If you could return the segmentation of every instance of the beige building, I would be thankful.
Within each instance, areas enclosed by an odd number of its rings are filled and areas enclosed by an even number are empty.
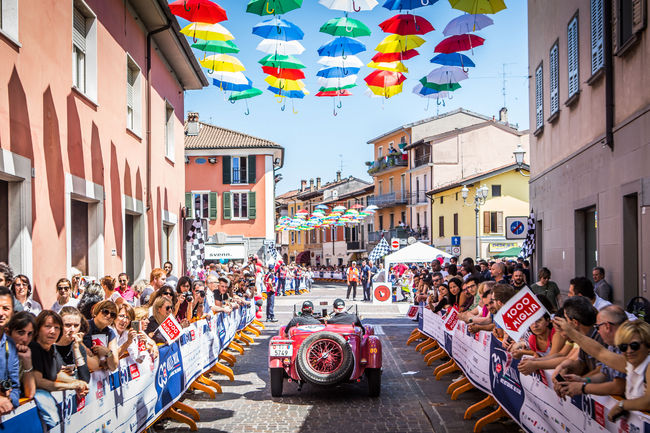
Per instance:
[[[537,247],[535,264],[549,268],[560,288],[566,288],[570,278],[577,275],[590,276],[594,265],[606,268],[606,280],[614,287],[614,301],[625,302],[635,295],[648,296],[646,278],[650,268],[650,255],[641,248],[650,244],[650,140],[650,88],[646,85],[650,65],[650,42],[646,29],[646,0],[577,0],[570,2],[555,0],[528,0],[530,92],[531,157],[530,201],[537,218]]]

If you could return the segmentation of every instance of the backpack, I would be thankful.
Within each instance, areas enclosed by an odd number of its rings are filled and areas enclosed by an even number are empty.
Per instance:
[[[626,311],[635,315],[640,319],[644,320],[650,324],[650,301],[643,297],[638,296],[631,299],[627,305]]]

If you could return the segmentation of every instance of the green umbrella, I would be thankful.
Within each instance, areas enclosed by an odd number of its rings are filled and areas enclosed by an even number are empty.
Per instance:
[[[359,20],[353,19],[347,17],[333,18],[327,22],[320,28],[320,32],[326,33],[335,36],[346,36],[351,37],[370,36],[371,32],[369,28]]]
[[[246,99],[254,97],[262,94],[263,92],[256,88],[252,87],[250,88],[242,91],[232,92],[232,93],[229,98],[229,101],[234,102],[234,101]]]
[[[319,92],[328,92],[341,90],[348,89],[352,88],[357,86],[357,84],[351,84],[347,85],[338,87],[328,87],[330,88],[321,87],[319,90]]]
[[[504,251],[493,255],[494,258],[503,258],[518,257],[521,251],[521,247],[512,247]]]
[[[306,67],[302,62],[293,56],[289,55],[274,54],[270,54],[258,61],[262,66],[266,66],[284,69],[301,69]]]
[[[438,84],[426,81],[426,77],[419,80],[422,85],[427,88],[433,89],[437,91],[454,91],[461,88],[461,84],[452,82],[453,83]]]
[[[280,15],[290,11],[301,7],[303,0],[251,0],[248,4],[246,10],[247,12],[262,16],[267,15]]]
[[[224,54],[234,53],[238,53],[240,50],[235,43],[229,40],[230,41],[202,41],[192,44],[192,48],[195,48],[204,51],[219,53]]]

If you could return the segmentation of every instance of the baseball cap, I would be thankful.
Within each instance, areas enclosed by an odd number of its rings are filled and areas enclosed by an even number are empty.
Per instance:
[[[345,307],[345,303],[342,299],[338,298],[333,302],[333,307],[336,308],[341,308]]]
[[[312,312],[314,308],[313,303],[310,301],[304,301],[302,305],[301,311],[304,312]]]

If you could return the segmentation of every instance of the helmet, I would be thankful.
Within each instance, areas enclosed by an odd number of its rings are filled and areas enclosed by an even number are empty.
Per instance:
[[[310,301],[304,301],[301,308],[302,314],[307,313],[311,314],[313,312],[314,308],[313,303]]]
[[[340,298],[338,298],[334,301],[333,306],[335,309],[344,308],[345,306],[345,302]]]

